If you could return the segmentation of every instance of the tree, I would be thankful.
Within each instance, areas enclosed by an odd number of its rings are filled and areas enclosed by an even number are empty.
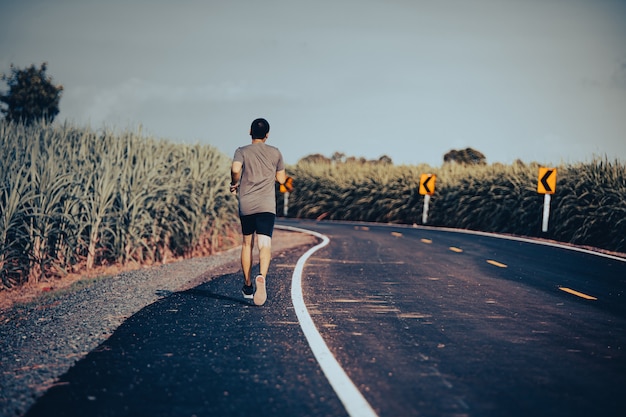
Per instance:
[[[8,84],[9,90],[6,94],[0,94],[0,102],[8,107],[0,109],[7,121],[21,122],[28,124],[42,120],[51,123],[59,112],[59,104],[63,87],[54,85],[51,77],[46,76],[47,63],[43,62],[38,69],[34,64],[25,69],[20,69],[11,64],[11,75],[2,74],[2,80]]]
[[[331,163],[331,159],[321,154],[317,153],[318,154],[311,154],[306,156],[302,158],[298,161],[298,164],[303,163],[314,163],[312,164],[318,163],[329,164]]]
[[[331,158],[331,161],[335,163],[340,163],[345,162],[346,155],[344,153],[336,151],[337,152],[334,152]]]
[[[452,150],[444,155],[444,163],[450,163],[455,162],[464,165],[482,165],[486,164],[486,159],[485,155],[478,151],[471,148],[467,148],[462,150]]]
[[[393,161],[392,158],[387,155],[383,155],[378,159],[377,163],[384,165],[393,165]]]

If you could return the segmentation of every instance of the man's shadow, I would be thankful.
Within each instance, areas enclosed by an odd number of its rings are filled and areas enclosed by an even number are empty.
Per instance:
[[[195,288],[177,293],[181,295],[188,295],[207,298],[241,304],[244,305],[252,305],[252,303],[244,299],[231,297],[226,295],[220,294],[207,290],[201,289],[197,287]]]
[[[241,345],[242,338],[250,329],[234,332],[231,324],[260,309],[222,308],[237,305],[253,307],[253,302],[223,294],[237,290],[240,274],[229,274],[216,277],[192,289],[176,292],[158,289],[157,294],[162,298],[145,307],[126,320],[110,337],[72,367],[31,407],[25,416],[144,415],[164,415],[177,407],[220,410],[228,407],[221,395],[215,393],[236,392],[245,382],[233,377],[225,378],[223,373],[216,371],[226,364],[234,370],[241,365],[238,358],[243,357],[249,349]],[[235,372],[234,377],[246,374]]]

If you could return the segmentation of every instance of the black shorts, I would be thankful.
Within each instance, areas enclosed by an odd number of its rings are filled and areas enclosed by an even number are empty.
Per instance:
[[[276,214],[265,212],[240,217],[242,231],[243,235],[250,235],[255,232],[258,234],[265,235],[271,237],[273,232]]]

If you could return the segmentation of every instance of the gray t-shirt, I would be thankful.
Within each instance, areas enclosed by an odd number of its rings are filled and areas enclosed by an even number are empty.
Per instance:
[[[255,143],[238,148],[235,152],[234,161],[241,162],[243,166],[241,175],[238,195],[239,201],[239,215],[248,215],[262,213],[266,212],[276,214],[275,177],[277,172],[284,169],[284,164],[281,152],[275,147],[262,143]]]

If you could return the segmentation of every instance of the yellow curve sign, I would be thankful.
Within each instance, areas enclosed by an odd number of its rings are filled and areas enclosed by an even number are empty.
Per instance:
[[[422,195],[434,195],[435,189],[436,175],[432,174],[422,174],[420,180],[419,193]]]
[[[541,194],[554,194],[556,189],[556,184],[557,170],[554,168],[539,167],[539,176],[538,181],[537,192]]]

